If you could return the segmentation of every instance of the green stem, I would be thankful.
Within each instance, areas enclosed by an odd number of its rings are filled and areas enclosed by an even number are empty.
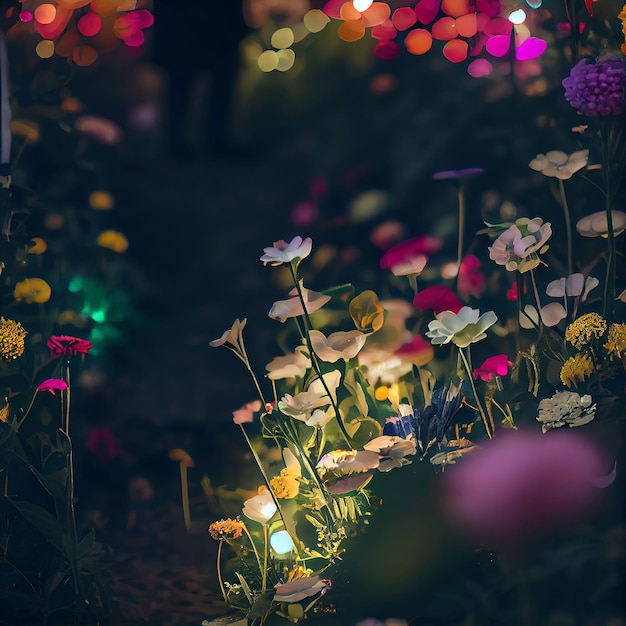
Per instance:
[[[312,366],[329,398],[330,402],[334,409],[337,421],[344,439],[351,451],[353,447],[350,441],[350,437],[346,429],[339,411],[339,407],[332,395],[323,376],[317,360],[317,356],[314,352],[309,332],[312,327],[310,320],[301,286],[296,274],[293,264],[289,266],[303,311],[303,319],[305,327],[305,331],[304,335]]]
[[[468,376],[477,406],[486,431],[486,433],[489,439],[493,439],[493,434],[491,426],[485,411],[478,395],[475,384],[471,364],[471,357],[469,354],[469,345],[467,348],[468,354],[466,357],[463,348],[459,348],[459,352]]]
[[[570,213],[565,192],[564,181],[559,178],[559,189],[561,201],[564,213],[567,242],[567,264],[568,276],[573,275],[572,240],[572,233]]]
[[[263,558],[262,581],[262,592],[266,591],[267,579],[267,574],[268,552],[268,528],[267,523],[263,523]]]
[[[216,566],[218,581],[223,598],[225,602],[228,602],[227,596],[223,580],[221,569],[221,558],[224,540],[223,539],[219,541],[219,543],[216,560]]]
[[[602,167],[601,169],[604,187],[605,204],[605,208],[607,223],[607,253],[605,282],[603,295],[602,316],[607,317],[609,302],[613,303],[615,296],[615,281],[616,277],[615,268],[616,247],[612,216],[612,192],[611,157],[611,118],[600,117],[599,122],[601,142],[602,160]]]
[[[262,571],[261,559],[253,539],[245,523],[243,523],[243,529],[247,536],[250,543],[256,559],[260,574]]]
[[[465,188],[463,180],[459,181],[458,194],[459,223],[458,228],[457,260],[457,287],[458,285],[458,278],[460,274],[460,270],[463,256],[465,222],[466,205],[465,200]]]

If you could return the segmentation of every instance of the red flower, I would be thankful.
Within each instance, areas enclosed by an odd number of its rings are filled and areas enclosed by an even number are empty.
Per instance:
[[[413,304],[418,308],[423,310],[432,309],[435,315],[447,310],[457,313],[463,306],[454,291],[442,285],[435,285],[426,288],[418,293],[413,300]]]
[[[492,381],[495,375],[504,376],[508,374],[509,368],[512,364],[512,363],[506,354],[500,354],[487,358],[479,367],[474,370],[474,379],[481,378],[484,382],[488,382]]]
[[[87,355],[92,347],[92,343],[87,340],[71,336],[53,336],[48,340],[47,345],[50,350],[52,357],[63,356],[73,356],[80,353],[80,354]]]

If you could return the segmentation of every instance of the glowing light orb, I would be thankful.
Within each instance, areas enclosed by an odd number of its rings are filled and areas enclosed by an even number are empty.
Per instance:
[[[278,65],[278,56],[276,52],[272,50],[266,50],[259,55],[257,62],[259,69],[264,72],[270,72],[276,69]]]
[[[326,26],[330,22],[330,18],[320,9],[312,9],[305,14],[303,20],[304,25],[310,33],[314,33],[321,32]]]
[[[430,50],[432,46],[432,37],[429,31],[422,29],[414,29],[407,34],[405,38],[404,43],[407,49],[411,54],[418,55],[424,54]]]
[[[277,51],[277,56],[278,60],[276,69],[281,72],[285,72],[291,69],[295,62],[295,52],[291,49],[285,49]]]
[[[272,533],[270,539],[270,544],[272,548],[277,555],[285,555],[292,551],[295,547],[292,538],[286,530],[282,530]]]
[[[526,17],[526,12],[522,9],[518,9],[510,13],[508,18],[510,22],[517,25],[521,24],[525,21]]]
[[[360,12],[364,12],[365,11],[373,4],[373,0],[353,0],[353,5],[356,10]]]
[[[54,54],[55,48],[54,42],[49,40],[42,40],[36,47],[36,53],[40,58],[45,59],[51,58]]]
[[[35,9],[34,13],[35,19],[38,23],[46,25],[51,23],[55,20],[57,11],[55,6],[51,4],[42,4]]]
[[[286,27],[278,29],[274,32],[271,38],[271,45],[275,48],[280,49],[289,48],[294,42],[294,34],[291,28]]]

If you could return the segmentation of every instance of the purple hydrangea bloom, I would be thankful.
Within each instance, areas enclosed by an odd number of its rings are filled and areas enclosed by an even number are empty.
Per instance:
[[[565,98],[578,112],[591,117],[614,115],[621,115],[624,110],[624,90],[626,83],[626,66],[624,60],[616,56],[610,56],[593,63],[588,59],[582,59],[572,69],[569,76],[562,81],[565,92]]]

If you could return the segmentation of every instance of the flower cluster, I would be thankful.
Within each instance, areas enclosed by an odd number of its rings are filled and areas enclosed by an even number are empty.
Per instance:
[[[579,61],[572,69],[569,76],[562,81],[565,92],[565,97],[572,107],[582,114],[591,117],[614,115],[621,115],[624,110],[624,89],[626,85],[626,65],[624,59],[616,56],[609,56],[598,60],[594,63],[589,59],[585,58]]]

